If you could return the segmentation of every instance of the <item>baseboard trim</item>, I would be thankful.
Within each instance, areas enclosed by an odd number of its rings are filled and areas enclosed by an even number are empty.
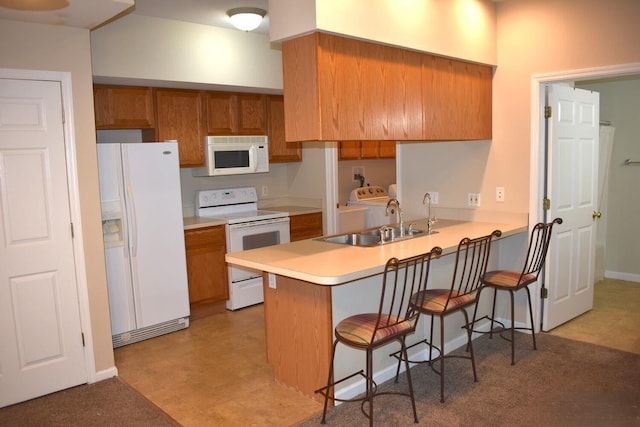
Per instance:
[[[638,274],[618,272],[606,270],[604,274],[605,278],[622,280],[640,283],[640,274]]]
[[[96,373],[94,382],[97,382],[108,379],[113,377],[118,376],[118,371],[117,369],[114,365],[113,367],[97,372]]]

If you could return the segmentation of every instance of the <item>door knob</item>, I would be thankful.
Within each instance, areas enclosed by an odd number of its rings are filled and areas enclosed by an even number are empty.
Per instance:
[[[595,211],[592,213],[592,217],[593,219],[597,219],[601,218],[602,215],[601,212]]]

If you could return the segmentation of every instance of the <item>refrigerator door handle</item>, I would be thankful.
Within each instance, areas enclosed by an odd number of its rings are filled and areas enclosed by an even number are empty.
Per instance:
[[[131,247],[131,256],[136,258],[137,254],[137,221],[136,217],[135,204],[132,193],[131,186],[127,184],[127,191],[126,189],[127,199],[127,203],[129,207],[131,222],[129,226]]]
[[[129,213],[129,224],[128,224],[130,248],[130,257],[135,258],[137,255],[137,233],[137,222],[135,206],[135,201],[132,193],[129,165],[129,158],[127,146],[122,146],[122,163],[124,182],[126,186],[125,193],[125,204],[127,205],[127,209]]]

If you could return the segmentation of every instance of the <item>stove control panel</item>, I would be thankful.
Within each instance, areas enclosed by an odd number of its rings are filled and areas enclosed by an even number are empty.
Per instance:
[[[202,190],[198,192],[196,208],[223,206],[250,203],[255,203],[258,199],[255,187],[241,187],[243,188],[224,189]]]

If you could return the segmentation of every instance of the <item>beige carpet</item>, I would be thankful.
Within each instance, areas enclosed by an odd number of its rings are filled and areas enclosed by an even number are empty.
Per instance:
[[[574,319],[554,329],[550,333],[554,335],[600,345],[634,353],[640,354],[640,312],[638,308],[640,304],[640,283],[631,282],[613,279],[605,279],[596,283],[594,290],[594,298],[593,309]]]
[[[128,426],[135,427],[174,427],[180,425],[159,408],[118,378],[112,378],[97,383],[80,386],[0,409],[0,426],[39,427],[74,427]]]
[[[445,404],[439,402],[439,378],[426,364],[412,368],[412,376],[415,388],[420,425],[437,426],[608,426],[640,426],[640,355],[544,334],[538,334],[538,350],[533,352],[529,335],[517,334],[516,365],[510,366],[510,347],[507,341],[495,337],[490,341],[487,335],[474,341],[479,382],[474,383],[469,360],[452,359],[446,360]],[[374,418],[376,426],[414,426],[409,398],[397,396],[380,396],[374,402]],[[327,426],[353,426],[367,425],[368,421],[361,412],[359,402],[332,407],[327,417]],[[318,425],[322,415],[317,415],[300,424],[305,427]],[[406,389],[405,376],[398,385],[388,382],[381,387]]]

